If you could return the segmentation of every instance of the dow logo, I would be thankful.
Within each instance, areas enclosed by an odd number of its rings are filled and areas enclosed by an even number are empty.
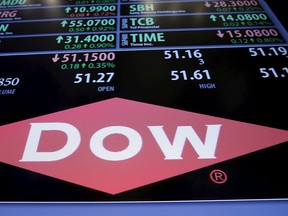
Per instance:
[[[265,148],[282,143],[288,140],[288,131],[250,124],[153,105],[117,98],[112,99],[42,116],[6,125],[0,127],[0,161],[18,167],[111,194],[116,194],[146,185],[192,171]]]
[[[52,161],[61,160],[73,154],[78,148],[81,142],[81,135],[77,128],[70,124],[54,122],[55,123],[35,123],[31,124],[31,127],[26,145],[23,157],[20,161],[24,162],[35,161]],[[143,140],[141,134],[132,128],[124,126],[110,126],[101,129],[95,132],[90,139],[89,144],[91,152],[100,159],[111,161],[118,161],[127,160],[137,155],[141,151],[143,144]],[[162,126],[147,126],[163,154],[167,160],[177,160],[182,159],[183,148],[187,139],[201,159],[214,159],[216,147],[221,125],[207,125],[207,129],[205,143],[203,143],[191,126],[178,126],[176,130],[175,137],[173,143],[170,142]],[[43,131],[60,131],[65,133],[67,137],[67,141],[63,148],[54,152],[37,152],[41,135]],[[106,148],[104,141],[108,136],[123,135],[128,139],[127,147],[119,151],[112,151]],[[114,145],[117,145],[117,141],[115,141]]]

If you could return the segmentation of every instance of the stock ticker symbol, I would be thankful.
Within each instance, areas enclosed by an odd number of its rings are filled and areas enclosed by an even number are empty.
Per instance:
[[[206,115],[169,108],[120,98],[114,98],[49,114],[5,125],[0,126],[0,162],[8,164],[82,186],[114,195],[184,174],[269,147],[284,143],[288,140],[288,131]],[[219,185],[227,180],[227,175],[222,171],[216,170],[210,174],[210,179]]]

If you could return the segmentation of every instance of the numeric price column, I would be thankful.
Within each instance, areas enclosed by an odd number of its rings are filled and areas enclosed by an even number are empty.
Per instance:
[[[61,23],[61,27],[74,34],[68,35],[62,35],[56,38],[57,44],[63,44],[65,50],[79,50],[79,52],[56,53],[51,58],[52,62],[65,74],[70,78],[70,84],[73,84],[73,88],[80,89],[85,89],[90,92],[96,91],[99,96],[105,94],[106,96],[113,95],[116,90],[115,80],[117,76],[116,63],[117,55],[115,51],[117,38],[117,15],[118,8],[117,1],[108,0],[108,4],[103,0],[100,1],[105,4],[80,5],[76,7],[66,7],[65,11],[71,19],[63,20]]]

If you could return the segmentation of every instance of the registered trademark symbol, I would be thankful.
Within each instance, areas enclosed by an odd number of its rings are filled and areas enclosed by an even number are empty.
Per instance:
[[[222,184],[226,182],[228,178],[227,175],[224,171],[220,170],[213,170],[210,174],[210,178],[213,182],[218,184]]]

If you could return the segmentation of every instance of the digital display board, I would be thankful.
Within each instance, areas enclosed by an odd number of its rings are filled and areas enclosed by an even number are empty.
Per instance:
[[[287,126],[287,105],[286,100],[288,69],[287,22],[278,19],[264,0],[246,0],[216,1],[186,0],[181,1],[165,0],[146,1],[136,0],[1,0],[0,5],[0,137],[0,199],[1,203],[54,202],[178,202],[240,200],[286,200],[288,196],[287,178],[285,170],[288,135]],[[282,1],[283,7],[288,3]]]

